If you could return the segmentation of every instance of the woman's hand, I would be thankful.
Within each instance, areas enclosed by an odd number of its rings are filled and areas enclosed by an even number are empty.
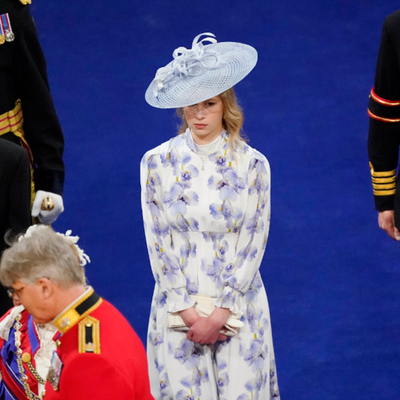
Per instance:
[[[217,341],[223,341],[227,339],[227,336],[218,333],[225,324],[231,313],[230,309],[225,309],[216,307],[211,315],[207,318],[201,317],[191,326],[187,334],[187,338],[193,342],[198,343],[202,345],[213,344]]]
[[[178,312],[179,314],[186,326],[190,327],[189,328],[197,322],[200,318],[196,311],[195,311],[194,307],[191,307],[189,308]]]

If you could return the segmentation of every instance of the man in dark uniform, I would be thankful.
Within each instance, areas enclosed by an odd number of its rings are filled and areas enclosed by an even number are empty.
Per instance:
[[[28,182],[29,188],[36,197],[32,206],[32,216],[37,217],[43,223],[49,224],[55,221],[58,216],[63,210],[63,202],[62,198],[64,181],[64,168],[63,159],[64,139],[49,89],[45,59],[38,38],[37,32],[32,18],[30,14],[30,0],[0,0],[0,140],[7,140],[24,147],[28,150],[32,167],[35,190]],[[3,236],[0,236],[0,243],[4,245]],[[20,213],[27,213],[22,208]],[[5,291],[0,286],[0,291]]]
[[[91,399],[104,400],[114,399],[151,400],[146,354],[142,343],[126,319],[109,303],[97,295],[92,288],[84,284],[84,272],[79,263],[78,253],[68,238],[54,232],[51,228],[39,225],[30,228],[24,238],[5,251],[0,266],[0,279],[13,293],[14,300],[23,305],[35,323],[40,324],[51,322],[61,334],[55,337],[57,348],[53,355],[45,389],[44,399],[83,400]],[[0,370],[4,376],[5,390],[13,390],[15,378],[18,374],[18,362],[8,362],[9,356],[0,360]],[[19,325],[9,333],[14,336],[17,328],[23,330]],[[9,336],[8,340],[16,343],[16,339]],[[20,358],[19,353],[11,356]],[[5,341],[0,341],[0,348]]]
[[[396,178],[396,170],[399,162],[400,130],[400,10],[388,16],[384,22],[377,63],[374,86],[371,92],[368,111],[370,118],[368,148],[375,204],[378,214],[378,225],[393,239],[400,241],[400,189],[396,189],[399,177]]]
[[[20,146],[5,140],[0,140],[0,236],[2,239],[9,230],[12,233],[19,233],[25,231],[31,223],[30,210],[30,200],[31,196],[30,185],[30,166],[28,154],[26,150]],[[8,297],[6,291],[0,289],[0,318],[12,305],[12,301]],[[0,240],[0,255],[6,247],[4,240]]]

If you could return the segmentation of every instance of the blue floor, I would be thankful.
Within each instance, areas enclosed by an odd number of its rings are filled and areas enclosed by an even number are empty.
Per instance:
[[[268,1],[207,0],[199,1],[128,1],[108,2],[104,0],[57,2],[33,0],[32,10],[47,59],[52,92],[66,138],[66,164],[65,211],[54,226],[57,231],[71,230],[81,237],[80,244],[93,259],[86,269],[91,283],[101,295],[116,305],[129,320],[144,342],[153,286],[142,226],[139,183],[139,162],[145,151],[175,135],[177,120],[172,111],[152,109],[144,100],[144,93],[157,68],[170,61],[172,52],[178,46],[190,47],[194,37],[201,32],[213,32],[219,41],[240,41],[253,45],[259,52],[259,62],[253,72],[237,86],[237,93],[245,112],[245,129],[252,145],[268,157],[272,170],[272,220],[270,238],[261,270],[270,302],[275,347],[282,400],[376,399],[397,400],[400,396],[400,320],[397,313],[400,308],[400,247],[379,230],[373,203],[366,147],[368,120],[366,109],[373,78],[383,18],[398,7],[398,1],[379,2],[370,0]]]

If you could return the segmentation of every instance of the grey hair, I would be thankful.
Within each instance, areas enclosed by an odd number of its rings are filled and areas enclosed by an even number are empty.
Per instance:
[[[61,287],[67,289],[76,285],[85,284],[85,276],[84,269],[80,266],[78,254],[72,243],[63,236],[56,234],[51,228],[35,230],[29,237],[25,237],[21,240],[16,242],[8,249],[4,251],[0,265],[0,281],[4,286],[9,287],[13,285],[16,281],[20,281],[29,285],[35,284],[38,279],[45,277],[49,279]]]

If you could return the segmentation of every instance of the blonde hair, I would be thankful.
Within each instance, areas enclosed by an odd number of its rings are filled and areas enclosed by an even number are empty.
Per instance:
[[[237,145],[241,146],[240,141],[247,141],[243,135],[242,128],[244,119],[244,115],[242,109],[239,105],[233,87],[218,95],[223,104],[223,118],[222,123],[223,127],[229,134],[229,146],[232,151]],[[185,118],[183,108],[177,108],[177,115],[181,118],[182,122],[179,128],[178,134],[182,134],[187,130],[188,126],[187,122]]]

